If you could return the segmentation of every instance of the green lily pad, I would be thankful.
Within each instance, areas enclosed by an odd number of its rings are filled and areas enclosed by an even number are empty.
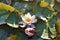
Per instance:
[[[5,10],[0,10],[0,25],[3,24],[7,23],[5,21],[6,17],[9,12]]]
[[[59,3],[55,0],[55,7],[54,5],[55,11],[56,9],[59,13],[60,11],[60,3]]]
[[[6,21],[9,26],[17,28],[19,27],[19,22],[21,19],[19,14],[18,16],[18,14],[14,12],[10,14]]]

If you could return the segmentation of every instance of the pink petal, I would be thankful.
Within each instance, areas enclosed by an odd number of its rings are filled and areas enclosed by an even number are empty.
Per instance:
[[[29,36],[30,37],[32,37],[35,33],[35,29],[33,28],[26,28],[25,30],[25,34]]]

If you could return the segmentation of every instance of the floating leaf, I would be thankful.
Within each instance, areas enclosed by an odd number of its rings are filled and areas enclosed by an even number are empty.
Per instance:
[[[13,13],[10,14],[6,21],[8,25],[12,27],[17,28],[19,27],[19,24],[18,24],[21,19],[19,14],[18,16],[18,14],[13,12]]]
[[[0,25],[3,24],[7,23],[5,21],[5,20],[7,16],[8,13],[10,13],[6,10],[0,10]]]
[[[25,4],[23,3],[15,2],[15,4],[13,5],[16,9],[21,10],[24,8]]]
[[[49,3],[44,1],[45,0],[41,1],[40,6],[43,7],[48,7]]]
[[[47,8],[50,10],[55,11],[54,8],[50,6],[50,7]]]
[[[60,3],[59,3],[55,0],[55,4],[54,7],[56,11],[60,12]]]
[[[0,3],[0,9],[3,9],[8,10],[12,12],[16,9],[15,8],[9,5],[5,4],[1,2]]]
[[[55,4],[54,7],[53,7],[51,9],[50,4],[53,4],[53,0],[45,0],[45,2],[47,2],[49,4],[49,8],[46,8],[46,7],[42,7],[39,5],[39,3],[41,0],[35,0],[35,2],[34,3],[29,3],[29,2],[23,2],[23,0],[19,0],[20,2],[18,2],[18,0],[13,0],[12,4],[11,5],[14,6],[14,7],[11,7],[10,5],[4,4],[5,2],[4,3],[0,2],[0,9],[2,9],[2,10],[9,10],[10,12],[9,13],[6,13],[7,11],[0,11],[0,19],[1,21],[0,21],[0,24],[4,24],[7,23],[8,25],[5,26],[5,25],[4,25],[4,28],[3,27],[1,31],[0,30],[1,34],[3,33],[3,32],[1,32],[2,30],[4,30],[4,32],[7,32],[7,34],[8,36],[11,36],[11,34],[15,34],[18,35],[19,37],[21,37],[22,40],[44,40],[41,37],[44,28],[45,29],[46,28],[45,22],[40,19],[40,16],[41,16],[47,19],[47,20],[49,20],[49,27],[50,27],[50,31],[51,33],[48,34],[51,36],[50,34],[52,33],[52,38],[54,35],[53,34],[55,34],[55,33],[53,29],[54,29],[54,26],[53,25],[55,24],[56,21],[57,21],[57,19],[60,19],[60,14],[59,11],[60,11],[60,6],[59,3],[57,3],[55,2]],[[31,12],[31,14],[36,15],[37,16],[38,22],[35,24],[35,27],[36,27],[36,34],[34,36],[30,38],[26,36],[25,33],[20,30],[20,29],[22,29],[22,28],[19,29],[19,28],[16,29],[16,28],[11,28],[11,25],[12,27],[17,27],[20,26],[18,24],[21,19],[20,17],[20,15],[22,15],[22,12],[26,13],[26,12]],[[5,40],[6,36],[1,38],[0,40],[2,40],[2,39]],[[58,10],[58,12],[52,12],[57,10],[54,10],[54,8]],[[22,11],[21,14],[20,13],[19,11],[21,10]],[[10,2],[9,2],[7,0],[8,4],[9,4]],[[27,4],[27,7],[24,5]],[[15,13],[15,12],[18,12],[18,13]],[[57,40],[60,40],[60,39],[57,39]],[[32,8],[34,9],[32,10]],[[4,35],[6,35],[5,33]],[[18,10],[15,10],[18,9]],[[13,13],[10,13],[13,12]],[[60,37],[57,37],[60,38]],[[54,0],[54,1],[56,1]],[[16,7],[14,8],[14,7]],[[5,20],[5,19],[7,19]],[[52,40],[54,40],[52,39]],[[3,0],[2,0],[3,1]],[[44,4],[43,4],[44,5]],[[15,9],[16,8],[16,9]],[[19,10],[19,11],[18,11]],[[38,18],[39,18],[39,19]]]
[[[41,38],[46,39],[50,39],[48,35],[48,33],[46,29],[44,29],[42,34],[41,37]]]

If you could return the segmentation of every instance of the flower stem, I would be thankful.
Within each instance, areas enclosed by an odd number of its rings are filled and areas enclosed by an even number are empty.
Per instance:
[[[46,30],[48,33],[49,24],[48,20],[46,23]]]
[[[55,17],[58,13],[57,12],[53,12],[53,14],[48,18],[48,22],[49,21]]]

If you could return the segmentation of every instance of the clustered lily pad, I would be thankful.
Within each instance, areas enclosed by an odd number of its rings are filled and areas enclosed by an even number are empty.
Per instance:
[[[7,35],[6,39],[9,40],[45,40],[43,39],[50,40],[55,40],[59,39],[60,40],[59,38],[60,36],[59,37],[60,33],[60,30],[59,32],[60,28],[59,29],[60,25],[60,15],[59,17],[60,13],[58,8],[57,10],[57,6],[59,3],[58,1],[60,0],[12,0],[14,1],[10,0],[9,1],[7,0],[5,2],[1,1],[3,2],[0,2],[0,25],[3,25],[3,27],[0,26],[0,30],[4,30],[5,33],[6,31],[8,35]],[[57,5],[55,5],[56,3]]]

